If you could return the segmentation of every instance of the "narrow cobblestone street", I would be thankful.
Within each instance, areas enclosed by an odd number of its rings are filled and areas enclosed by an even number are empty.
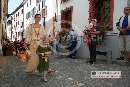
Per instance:
[[[91,65],[84,63],[87,61],[84,59],[78,59],[60,58],[55,58],[51,57],[50,60],[50,66],[53,66],[57,71],[49,76],[48,82],[46,83],[42,82],[41,79],[41,75],[37,73],[36,74],[32,76],[28,76],[24,71],[25,66],[26,64],[22,62],[15,57],[11,56],[7,56],[9,57],[0,57],[0,87],[130,87],[129,80],[130,82],[130,66],[125,65],[113,64],[106,64],[106,62],[104,61],[99,61],[93,66],[89,66]],[[94,70],[103,71],[101,70],[106,71],[122,71],[122,78],[120,79],[91,79],[90,76],[91,71],[96,71]]]

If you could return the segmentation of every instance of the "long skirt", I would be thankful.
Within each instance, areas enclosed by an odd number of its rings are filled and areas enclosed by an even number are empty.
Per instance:
[[[39,60],[38,55],[34,54],[31,54],[27,64],[26,71],[27,72],[33,72],[37,70],[37,67],[39,63]]]

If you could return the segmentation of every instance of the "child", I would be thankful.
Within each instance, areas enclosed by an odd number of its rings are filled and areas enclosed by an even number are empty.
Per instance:
[[[89,62],[91,65],[95,63],[93,62],[96,62],[96,49],[97,39],[96,41],[97,37],[96,37],[98,33],[96,30],[96,26],[97,20],[96,19],[92,19],[90,25],[89,23],[88,29],[84,31],[85,35],[85,40],[88,46],[89,46],[90,58]]]
[[[50,35],[47,39],[47,40],[44,44],[39,46],[36,51],[36,52],[39,56],[39,63],[37,69],[40,73],[43,73],[43,79],[46,83],[47,81],[47,74],[51,72],[53,72],[53,70],[49,69],[49,58],[48,60],[49,57],[52,53],[51,48],[53,39],[52,39]]]

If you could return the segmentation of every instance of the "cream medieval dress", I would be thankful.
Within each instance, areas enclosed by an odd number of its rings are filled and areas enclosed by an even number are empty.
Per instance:
[[[38,46],[43,44],[43,40],[44,40],[46,36],[46,32],[42,26],[39,28],[38,29],[34,28],[33,29],[33,24],[30,24],[28,28],[27,27],[26,35],[25,39],[26,37],[26,42],[31,45],[29,47],[29,53],[30,51],[29,58],[30,56],[28,63],[27,62],[26,72],[32,72],[38,69],[37,68],[37,67],[39,63],[39,57],[36,53],[36,51],[38,47]]]

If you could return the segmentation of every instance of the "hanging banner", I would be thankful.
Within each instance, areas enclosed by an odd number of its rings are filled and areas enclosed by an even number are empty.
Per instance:
[[[47,17],[47,6],[44,6],[46,7],[42,9],[42,18]]]

